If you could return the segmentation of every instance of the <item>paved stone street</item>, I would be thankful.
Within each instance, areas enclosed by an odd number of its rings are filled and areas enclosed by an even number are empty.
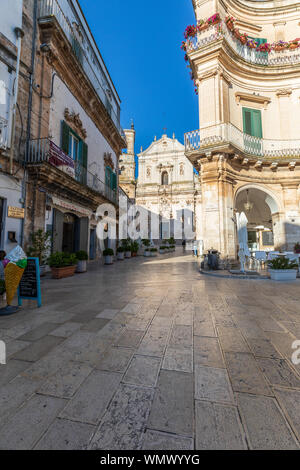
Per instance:
[[[6,342],[9,359],[6,366],[0,365],[0,449],[198,449],[294,449],[300,446],[300,367],[292,364],[292,343],[300,337],[300,282],[276,283],[269,281],[219,279],[199,274],[197,264],[190,255],[183,256],[180,252],[155,259],[136,258],[105,267],[90,264],[88,273],[62,280],[46,279],[43,283],[43,307],[37,310],[33,304],[14,316],[0,318],[0,338]]]

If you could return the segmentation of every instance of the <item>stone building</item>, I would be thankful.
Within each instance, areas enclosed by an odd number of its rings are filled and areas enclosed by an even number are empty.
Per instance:
[[[184,146],[174,137],[170,138],[164,133],[159,140],[155,139],[147,149],[141,152],[138,156],[139,167],[136,191],[136,204],[148,210],[151,216],[157,217],[158,233],[153,230],[149,231],[149,236],[154,239],[167,239],[173,236],[178,240],[182,240],[182,238],[194,239],[194,233],[198,224],[197,211],[196,209],[199,205],[201,196],[198,176],[194,173],[192,164],[187,159],[184,154]],[[184,223],[188,233],[183,234]]]
[[[0,248],[8,252],[15,247],[17,243],[22,243],[22,237],[24,214],[23,194],[24,190],[23,181],[24,172],[22,166],[15,159],[23,145],[22,137],[26,123],[26,108],[23,95],[20,96],[18,83],[24,84],[28,71],[25,63],[21,61],[21,49],[23,33],[22,29],[22,0],[2,0],[1,5],[0,28]]]
[[[40,228],[52,232],[53,251],[73,252],[79,250],[87,250],[92,260],[99,255],[96,233],[97,220],[96,209],[101,203],[112,203],[118,211],[118,160],[122,148],[126,147],[125,137],[120,125],[120,99],[81,9],[78,0],[23,0],[23,33],[21,62],[27,66],[27,74],[20,83],[19,100],[24,109],[23,116],[23,144],[14,158],[25,163],[26,183],[24,191],[25,211],[24,245],[28,243],[30,234]]]
[[[131,129],[124,129],[127,145],[127,152],[122,153],[119,161],[120,163],[120,172],[119,183],[121,187],[132,201],[136,200],[135,199],[136,193],[136,177],[135,173],[136,169],[135,156],[135,133],[134,124],[132,123]]]
[[[235,258],[237,253],[236,212],[244,211],[248,219],[249,244],[255,249],[271,250],[279,248],[293,250],[294,244],[300,240],[300,126],[300,27],[299,2],[289,0],[271,1],[193,0],[198,29],[191,27],[186,33],[185,49],[199,95],[199,129],[185,135],[185,153],[199,172],[202,192],[200,236],[204,243],[204,249],[217,248],[224,257]]]

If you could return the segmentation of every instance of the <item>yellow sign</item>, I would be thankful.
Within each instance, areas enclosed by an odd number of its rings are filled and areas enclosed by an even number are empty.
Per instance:
[[[25,219],[24,218],[25,211],[24,208],[15,207],[11,206],[8,206],[8,217],[17,218]]]

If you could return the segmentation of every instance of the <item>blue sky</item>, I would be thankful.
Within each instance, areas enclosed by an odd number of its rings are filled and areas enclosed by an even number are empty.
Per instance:
[[[123,128],[130,127],[131,119],[134,120],[136,131],[136,153],[140,152],[140,147],[147,148],[155,137],[160,138],[165,126],[170,137],[174,131],[176,136],[182,143],[184,133],[198,128],[198,106],[193,84],[184,60],[184,54],[180,47],[183,37],[183,33],[187,25],[195,22],[191,0],[153,0],[149,2],[142,0],[93,0],[79,0],[122,102],[121,121]]]

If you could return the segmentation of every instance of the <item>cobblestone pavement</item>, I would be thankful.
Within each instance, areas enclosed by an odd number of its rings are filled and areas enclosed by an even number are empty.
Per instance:
[[[299,449],[300,433],[300,367],[292,364],[292,343],[300,337],[300,282],[279,284],[268,281],[220,279],[201,275],[193,258],[180,253],[154,259],[134,258],[107,267],[91,265],[88,272],[68,279],[43,281],[43,307],[37,310],[33,304],[12,317],[0,317],[0,338],[7,343],[8,365],[0,365],[0,449],[189,449]]]

